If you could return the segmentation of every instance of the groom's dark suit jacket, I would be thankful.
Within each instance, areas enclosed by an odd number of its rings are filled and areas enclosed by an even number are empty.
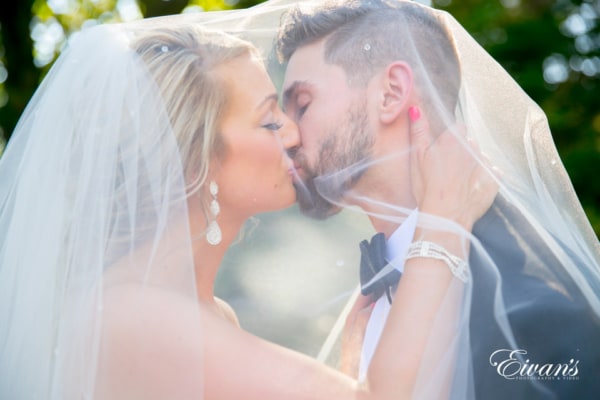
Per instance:
[[[559,263],[520,212],[499,196],[485,215],[475,224],[473,232],[497,266],[501,276],[502,286],[496,288],[497,280],[489,270],[481,267],[482,261],[477,251],[471,251],[470,264],[474,282],[470,326],[473,368],[476,398],[481,400],[560,399],[600,399],[600,322],[591,312],[578,289],[565,274]],[[491,365],[490,357],[494,351],[502,349],[514,350],[500,330],[493,312],[494,291],[501,290],[507,317],[516,341],[516,348],[527,351],[522,361],[529,360],[529,364],[573,364],[577,361],[577,375],[566,379],[562,376],[546,380],[535,374],[532,378],[516,379],[507,379],[499,374],[496,367]],[[536,266],[551,272],[547,276],[552,282],[552,275],[559,276],[561,282],[568,282],[563,288],[549,285],[544,277],[536,275]],[[509,357],[507,352],[496,357],[496,362]],[[528,254],[533,254],[538,257],[526,256],[522,248],[529,248]]]

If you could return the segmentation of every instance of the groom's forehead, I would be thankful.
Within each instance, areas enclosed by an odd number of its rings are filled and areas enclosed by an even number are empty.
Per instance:
[[[289,59],[287,69],[288,71],[300,69],[301,70],[307,70],[321,67],[325,65],[325,39],[320,39],[315,41],[301,45],[292,53]]]
[[[284,103],[305,84],[314,81],[314,72],[315,68],[314,63],[309,62],[312,58],[309,52],[305,51],[304,47],[298,49],[291,57],[286,67],[285,75],[283,85],[283,97]]]
[[[325,62],[324,55],[324,45],[322,41],[318,41],[300,47],[292,54],[287,65],[283,87],[284,93],[289,89],[300,88],[299,82],[315,85],[324,80],[330,79],[331,72],[339,68],[330,63]]]

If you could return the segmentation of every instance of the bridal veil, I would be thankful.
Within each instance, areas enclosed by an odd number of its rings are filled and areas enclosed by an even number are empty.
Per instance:
[[[104,293],[112,287],[129,284],[157,287],[197,302],[191,242],[199,239],[189,234],[185,164],[163,96],[143,61],[130,47],[140,33],[157,28],[195,25],[227,32],[258,46],[277,88],[285,75],[285,63],[278,60],[275,42],[285,14],[293,7],[307,8],[321,2],[272,0],[246,10],[178,15],[87,29],[73,36],[27,106],[0,162],[0,398],[93,398],[99,363]],[[478,160],[501,170],[499,198],[472,232],[464,232],[451,222],[424,215],[418,221],[422,228],[457,232],[468,240],[472,278],[461,287],[462,294],[447,351],[431,365],[424,365],[415,393],[424,398],[442,398],[445,389],[454,400],[476,398],[478,381],[492,378],[527,387],[530,393],[551,397],[544,385],[556,378],[570,379],[574,391],[598,377],[599,349],[579,326],[589,324],[597,326],[600,315],[600,253],[598,241],[587,220],[555,148],[545,114],[449,14],[411,3],[432,17],[449,36],[450,50],[438,41],[422,47],[423,32],[410,30],[411,23],[399,17],[395,25],[423,96],[428,98],[426,114],[438,118],[435,128],[461,124],[487,157]],[[329,363],[337,336],[336,317],[319,315],[339,313],[358,279],[358,240],[372,233],[363,212],[351,204],[377,202],[378,217],[402,224],[415,208],[415,203],[386,203],[354,191],[348,180],[384,160],[368,159],[320,178],[315,185],[323,198],[348,209],[328,222],[305,222],[296,209],[260,217],[261,224],[241,237],[227,263],[247,262],[250,266],[244,273],[226,265],[231,274],[252,275],[253,269],[270,262],[280,268],[257,284],[256,293],[282,282],[306,296],[264,321],[280,317],[318,292],[322,304],[303,314],[306,323],[318,324],[320,342],[333,331],[320,357]],[[527,337],[538,338],[534,325],[538,316],[563,318],[551,327],[562,326],[561,334],[573,333],[575,344],[536,352],[526,347]],[[252,316],[270,314],[242,295],[230,299],[232,306]],[[382,37],[374,37],[356,49],[363,58],[380,49]],[[455,54],[457,62],[433,63],[424,53]],[[279,289],[275,303],[286,306],[288,290]],[[319,344],[296,345],[315,356],[319,351]],[[456,97],[448,107],[446,86],[455,86]],[[450,389],[436,381],[452,370]],[[439,347],[434,331],[427,341],[432,350]],[[410,158],[410,151],[394,153],[391,157]],[[390,7],[404,7],[406,2],[389,0]],[[299,236],[315,248],[302,247]],[[515,258],[502,257],[517,248]],[[259,335],[262,324],[254,323]],[[167,44],[160,51],[172,51]]]
[[[468,261],[470,275],[457,274],[456,284],[448,289],[445,305],[441,306],[426,344],[414,394],[415,398],[445,398],[460,399],[483,398],[586,398],[597,388],[600,351],[596,341],[600,326],[600,245],[583,211],[556,150],[544,112],[449,14],[407,1],[336,1],[332,5],[300,6],[283,19],[278,46],[280,58],[292,66],[296,50],[324,37],[323,62],[341,67],[346,74],[348,87],[367,93],[356,101],[336,125],[345,127],[362,146],[333,168],[326,165],[312,182],[307,182],[305,208],[323,217],[339,208],[368,213],[372,219],[400,225],[410,223],[418,204],[410,184],[414,184],[411,157],[420,157],[406,139],[398,139],[398,148],[362,140],[364,136],[380,134],[367,119],[377,103],[370,88],[380,80],[386,67],[397,61],[409,66],[411,81],[434,140],[444,134],[452,134],[499,185],[499,192],[490,208],[468,233],[454,222],[423,213],[418,214],[416,225],[421,232],[452,232],[464,238],[465,247],[458,258]],[[313,118],[306,126],[315,126],[317,97],[307,88],[309,101],[298,100],[298,121]],[[384,270],[401,269],[406,257],[413,255],[405,251],[387,264]],[[303,85],[304,74],[297,72],[285,89]],[[316,70],[298,63],[308,69],[307,87]],[[448,260],[452,257],[433,250],[433,256]],[[381,189],[396,184],[391,190]]]

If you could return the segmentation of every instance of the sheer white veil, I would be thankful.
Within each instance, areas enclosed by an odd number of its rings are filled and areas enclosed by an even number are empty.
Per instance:
[[[123,287],[159,289],[198,304],[192,242],[205,238],[192,235],[188,219],[190,195],[206,190],[200,177],[190,187],[188,158],[171,118],[164,88],[135,48],[147,36],[157,56],[178,50],[153,34],[162,29],[185,32],[216,49],[239,45],[241,37],[255,44],[266,60],[272,52],[280,15],[290,2],[274,2],[249,10],[180,15],[93,27],[74,34],[25,109],[0,162],[0,398],[43,398],[48,399],[95,398],[101,360],[108,353],[102,341],[103,322],[110,318],[106,294]],[[319,248],[306,253],[306,247],[291,247],[292,256],[286,251],[285,240],[294,241],[309,224],[292,209],[285,214],[261,217],[257,233],[241,237],[222,267],[229,271],[217,288],[238,312],[243,326],[266,337],[315,355],[320,347],[316,338],[325,335],[354,282],[354,269],[344,280],[346,286],[340,289],[340,253]],[[191,91],[182,94],[178,106],[193,104]],[[311,246],[329,233],[318,233],[301,244]],[[306,330],[311,337],[290,337],[285,329],[295,332]],[[296,315],[302,321],[293,326],[287,321]],[[195,142],[187,144],[187,152],[193,152]],[[320,270],[321,259],[330,267]],[[318,289],[312,278],[323,283]],[[223,38],[221,29],[232,34]]]
[[[128,44],[131,39],[126,30],[116,26],[102,26],[85,31],[72,40],[36,93],[20,121],[10,145],[0,163],[2,182],[0,225],[2,233],[0,283],[2,327],[0,331],[2,398],[50,398],[91,397],[94,385],[103,305],[103,288],[122,282],[156,285],[193,297],[195,293],[189,235],[186,231],[186,194],[179,151],[158,87],[140,59]],[[179,262],[165,274],[168,258]],[[111,275],[111,268],[121,268],[121,272]]]
[[[310,7],[311,1],[271,0],[247,10],[180,15],[91,28],[73,36],[28,105],[0,161],[0,397],[13,399],[40,398],[56,399],[93,398],[97,379],[106,292],[124,285],[159,288],[197,303],[192,243],[199,238],[190,235],[186,165],[161,91],[147,66],[130,45],[142,34],[163,27],[174,29],[193,26],[222,30],[253,43],[261,52],[277,87],[281,84],[286,67],[277,60],[275,43],[284,13],[297,4]],[[505,379],[490,359],[492,351],[506,348],[530,350],[531,363],[573,366],[569,359],[579,360],[578,380],[566,389],[579,396],[578,388],[588,389],[600,366],[598,348],[589,332],[596,333],[600,311],[600,248],[557,153],[544,113],[450,15],[410,3],[432,15],[448,34],[458,59],[459,95],[455,109],[446,108],[433,75],[446,75],[447,63],[432,64],[421,56],[420,38],[400,16],[395,25],[411,53],[414,71],[420,71],[419,86],[429,100],[425,115],[439,117],[438,127],[461,122],[493,165],[502,170],[499,198],[472,233],[462,231],[453,223],[424,215],[418,220],[422,228],[456,231],[469,241],[469,253],[457,255],[471,260],[473,277],[465,286],[448,352],[423,367],[416,390],[421,398],[440,398],[445,387],[438,383],[452,370],[451,399],[481,398],[477,384],[496,377],[514,387],[528,385],[527,394],[553,396],[538,375],[518,381]],[[293,265],[287,284],[299,286],[308,298],[317,291],[315,281],[325,288],[321,294],[326,312],[339,312],[357,280],[358,244],[345,239],[372,234],[363,212],[353,206],[358,198],[362,204],[377,204],[378,217],[401,224],[416,205],[380,201],[345,184],[347,179],[391,158],[402,164],[411,151],[397,151],[384,160],[370,158],[339,173],[326,174],[315,182],[321,196],[338,205],[353,210],[307,228],[295,210],[262,218],[271,234],[258,247],[252,237],[241,239],[240,252],[232,256],[236,262],[256,246],[257,264],[265,264],[271,250],[279,257],[273,263],[279,267]],[[535,327],[538,315],[557,316],[555,336],[582,332],[558,344],[551,341],[541,354],[527,347],[540,339]],[[322,319],[312,310],[303,316],[329,331],[335,316]],[[346,266],[342,278],[318,266],[318,260]],[[302,233],[308,246],[329,240],[331,248],[298,247]],[[427,50],[448,54],[441,43],[431,42]],[[237,309],[253,303],[235,297],[231,304]],[[498,257],[515,251],[519,254],[503,265]],[[428,343],[433,351],[440,346],[434,333]],[[300,301],[282,311],[282,315],[306,304]],[[484,233],[501,220],[499,231]],[[437,328],[442,327],[445,309],[441,310]],[[393,7],[405,5],[406,1],[388,1]],[[309,352],[315,356],[319,347],[311,343]],[[157,51],[171,51],[168,45],[159,45]],[[530,321],[524,334],[518,325]],[[301,281],[302,268],[312,268]],[[289,243],[270,239],[290,237]],[[286,237],[278,229],[294,231]],[[379,42],[369,41],[372,51]],[[259,311],[248,309],[255,319]],[[532,311],[530,304],[542,305]]]
[[[415,398],[446,398],[445,377],[451,376],[450,399],[486,398],[589,398],[597,384],[600,350],[595,339],[600,331],[600,246],[579,202],[555,147],[546,116],[499,64],[447,13],[407,1],[332,1],[333,7],[317,2],[310,8],[293,12],[283,23],[286,28],[280,35],[280,54],[286,62],[297,48],[325,37],[325,62],[341,66],[347,74],[349,86],[358,88],[394,60],[406,62],[411,68],[419,104],[435,137],[446,130],[460,141],[499,184],[499,193],[489,210],[468,233],[451,221],[420,213],[417,227],[423,231],[453,232],[464,237],[468,245],[459,257],[469,261],[472,277],[464,286],[462,299],[448,338],[448,325],[452,310],[442,306],[427,344],[427,354],[436,354],[433,358],[425,357],[414,393]],[[324,170],[306,187],[305,208],[313,213],[315,204],[322,209],[316,215],[324,216],[340,208],[350,208],[380,220],[402,224],[417,207],[410,179],[410,159],[415,149],[407,143],[397,148],[366,147],[360,160]],[[382,177],[397,187],[390,199],[381,196]],[[336,124],[347,128],[360,123],[364,111]],[[356,105],[356,110],[373,110],[365,94],[365,101]],[[453,285],[447,291],[449,302],[457,288]],[[501,178],[492,170],[493,165],[501,171]],[[319,198],[333,205],[330,211]],[[473,153],[469,141],[480,150]]]

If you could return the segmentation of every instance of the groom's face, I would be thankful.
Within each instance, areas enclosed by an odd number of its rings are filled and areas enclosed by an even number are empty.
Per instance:
[[[299,48],[292,56],[289,61],[283,86],[283,98],[285,111],[298,125],[301,143],[293,157],[299,178],[296,183],[297,197],[301,210],[306,214],[316,218],[324,218],[339,211],[340,207],[334,204],[342,198],[345,191],[357,181],[361,174],[355,173],[341,182],[332,175],[369,158],[373,144],[374,136],[369,128],[369,124],[365,89],[350,88],[345,71],[339,66],[327,63],[324,59],[324,40]]]

